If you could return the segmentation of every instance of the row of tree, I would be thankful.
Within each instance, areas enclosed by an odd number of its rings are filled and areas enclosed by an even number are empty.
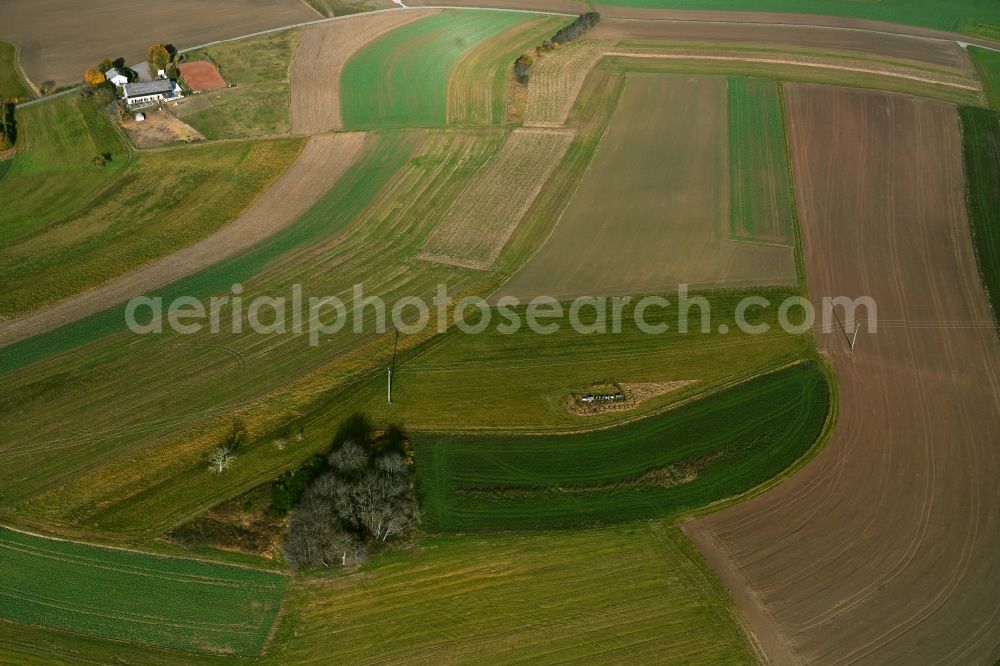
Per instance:
[[[406,537],[419,521],[412,467],[412,451],[404,432],[397,426],[390,426],[384,433],[376,433],[367,417],[357,413],[342,424],[335,435],[331,451],[326,460],[327,469],[313,479],[292,511],[283,550],[289,563],[295,570],[354,565],[363,561],[374,551],[387,542]]]
[[[14,146],[17,136],[15,116],[15,103],[11,100],[0,100],[0,150],[6,150]]]
[[[560,45],[576,39],[600,21],[600,14],[596,12],[588,12],[577,17],[573,22],[557,31],[551,38],[542,42],[535,50],[536,56],[540,56],[555,49]],[[534,58],[527,54],[523,54],[515,60],[514,67],[515,78],[520,84],[525,85],[529,82],[531,72],[534,62]]]

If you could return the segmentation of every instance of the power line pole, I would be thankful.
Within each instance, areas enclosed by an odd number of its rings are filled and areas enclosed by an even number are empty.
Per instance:
[[[392,357],[390,366],[387,369],[387,403],[392,404],[392,376],[395,364],[398,342],[399,333],[398,329],[395,329],[395,337]]]

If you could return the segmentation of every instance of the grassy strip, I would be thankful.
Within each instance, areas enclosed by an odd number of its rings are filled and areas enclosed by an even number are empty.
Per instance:
[[[709,75],[738,75],[794,82],[816,83],[878,90],[908,94],[957,104],[982,105],[982,95],[978,91],[933,83],[882,75],[873,73],[811,67],[793,64],[769,63],[735,60],[689,60],[681,58],[662,59],[621,56],[604,58],[598,66],[614,71],[627,72],[674,73]]]
[[[18,60],[19,55],[17,46],[6,42],[0,42],[0,100],[7,99],[30,99],[34,97],[33,90],[23,81]]]
[[[451,531],[534,530],[646,519],[683,512],[753,488],[787,468],[810,448],[823,429],[830,403],[827,379],[814,362],[788,367],[651,418],[612,429],[574,436],[429,437],[417,439],[418,483],[427,524],[434,530]]]
[[[186,54],[188,60],[208,59],[215,63],[223,77],[231,87],[196,95],[182,101],[174,110],[178,116],[209,139],[246,138],[286,133],[290,131],[290,111],[289,72],[291,61],[302,35],[302,29],[284,31],[260,37],[222,44]]]
[[[408,157],[414,145],[412,138],[404,134],[390,134],[377,137],[376,146],[367,152],[314,207],[294,224],[242,254],[157,290],[154,295],[162,296],[165,302],[181,296],[207,297],[227,290],[233,283],[245,281],[256,274],[269,262],[297,248],[307,247],[319,240],[339,233],[357,216]],[[62,353],[125,329],[124,306],[118,306],[46,333],[0,349],[0,373],[8,372],[45,358]]]
[[[279,609],[287,582],[287,577],[254,570],[93,547],[73,542],[50,540],[0,528],[0,574],[5,583],[0,597],[0,617],[103,637],[188,650],[252,656],[260,653]]]
[[[304,143],[298,138],[277,141],[222,143],[140,154],[110,191],[81,216],[76,216],[55,227],[24,235],[0,249],[0,282],[7,287],[0,295],[0,312],[7,316],[23,313],[91,288],[206,237],[235,218],[294,161]]]
[[[728,86],[729,163],[731,208],[730,219],[732,237],[741,240],[790,244],[794,241],[792,190],[787,159],[787,147],[779,86],[776,82],[742,77],[729,77]]]
[[[1000,111],[1000,52],[969,46],[968,51],[980,75],[989,105],[994,111]]]
[[[346,64],[341,79],[341,113],[346,128],[441,127],[447,123],[448,88],[450,76],[465,54],[481,42],[515,25],[533,19],[532,15],[523,13],[466,10],[462,11],[445,11],[402,26],[379,38],[356,53]]]
[[[387,554],[357,574],[293,582],[286,603],[286,617],[269,650],[268,658],[280,663],[309,663],[334,652],[342,662],[433,662],[445,653],[450,661],[498,664],[574,662],[633,663],[659,662],[749,664],[755,660],[736,620],[732,604],[718,580],[706,570],[693,547],[678,529],[656,523],[628,527],[544,534],[429,538],[406,551]]]
[[[967,197],[971,228],[982,282],[990,301],[994,317],[1000,332],[1000,114],[989,110],[965,107],[960,109],[967,188]]]
[[[119,134],[93,101],[72,94],[17,111],[18,155],[0,182],[0,245],[10,245],[25,237],[56,225],[70,216],[82,214],[103,197],[128,169],[133,157]],[[111,155],[111,161],[104,167],[95,167],[94,158],[105,153]]]
[[[802,14],[828,15],[888,22],[951,31],[969,30],[970,23],[996,26],[1000,23],[1000,4],[979,0],[951,0],[945,3],[938,0],[880,0],[876,2],[859,2],[839,0],[713,0],[710,8],[717,11],[782,12]],[[669,9],[703,10],[707,8],[704,0],[605,0],[604,4],[616,6]]]

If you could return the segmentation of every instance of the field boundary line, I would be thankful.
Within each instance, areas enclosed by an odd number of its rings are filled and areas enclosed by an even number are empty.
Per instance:
[[[4,529],[27,536],[52,541],[62,542],[91,548],[117,551],[136,555],[152,557],[164,560],[190,561],[223,567],[229,567],[255,572],[272,574],[291,579],[291,574],[284,570],[260,568],[242,564],[225,562],[199,557],[191,557],[167,554],[133,548],[82,541],[77,539],[62,537],[34,532],[4,523],[0,523],[0,530]]]
[[[622,51],[608,51],[604,55],[610,57],[619,57],[645,59],[685,60],[732,62],[753,62],[766,64],[789,65],[813,68],[870,74],[892,78],[903,79],[967,90],[975,92],[982,92],[982,86],[943,81],[926,77],[898,72],[887,72],[872,68],[810,62],[790,59],[691,54],[645,53]]]

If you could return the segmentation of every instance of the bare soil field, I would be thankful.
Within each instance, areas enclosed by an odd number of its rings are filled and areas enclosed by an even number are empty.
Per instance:
[[[500,292],[524,299],[542,294],[557,297],[624,294],[671,290],[682,282],[695,286],[792,284],[796,279],[793,248],[728,241],[727,81],[720,77],[699,77],[630,75],[605,137],[581,183],[548,240]]]
[[[161,109],[148,109],[144,111],[145,117],[144,121],[136,121],[134,114],[130,114],[122,125],[135,145],[140,148],[148,148],[159,147],[178,142],[192,142],[205,140],[204,136],[196,130],[179,119],[167,110]]]
[[[345,64],[355,52],[373,40],[393,29],[434,13],[439,10],[419,11],[390,11],[364,15],[355,15],[345,20],[332,21],[308,27],[304,32],[291,68],[291,124],[293,133],[305,134],[336,130],[342,128],[339,93],[341,74]]]
[[[954,42],[936,41],[904,35],[885,34],[805,25],[770,25],[699,21],[651,21],[608,19],[597,25],[587,36],[611,41],[626,40],[650,40],[716,42],[773,45],[778,44],[806,48],[874,54],[889,58],[914,61],[967,73],[972,72],[972,64],[965,51]]]
[[[563,46],[551,53],[542,56],[537,60],[528,85],[525,126],[560,126],[564,124],[588,73],[608,48],[608,44],[596,40],[582,39]]]
[[[178,0],[168,3],[136,3],[125,0],[8,0],[0,4],[0,41],[8,41],[20,45],[23,68],[36,84],[51,80],[58,86],[74,84],[81,80],[85,69],[105,57],[123,57],[130,64],[145,60],[151,44],[157,42],[171,43],[180,50],[214,40],[230,38],[320,18],[317,13],[298,0],[218,0],[208,3],[197,0]]]
[[[840,327],[818,337],[819,349],[831,359],[841,390],[839,420],[825,449],[799,473],[759,498],[686,524],[686,530],[733,593],[757,640],[774,663],[993,663],[1000,655],[1000,581],[995,572],[1000,543],[1000,508],[996,501],[996,480],[1000,474],[1000,346],[978,276],[966,212],[959,123],[954,107],[920,98],[795,84],[786,88],[806,269],[814,302],[826,296],[871,296],[878,304],[878,332],[861,330],[853,354]]]
[[[477,176],[475,181],[458,197],[426,244],[420,258],[431,261],[477,269],[486,269],[491,267],[553,170],[562,158],[573,137],[573,131],[524,128],[513,131],[497,155]]]
[[[179,68],[185,81],[194,92],[202,92],[220,89],[225,87],[226,83],[216,67],[212,62],[204,60],[180,63]]]
[[[366,135],[357,133],[312,137],[292,166],[237,219],[211,236],[142,268],[91,290],[36,311],[24,317],[0,325],[0,347],[77,320],[174,281],[243,251],[292,223],[334,185],[362,151]]]

